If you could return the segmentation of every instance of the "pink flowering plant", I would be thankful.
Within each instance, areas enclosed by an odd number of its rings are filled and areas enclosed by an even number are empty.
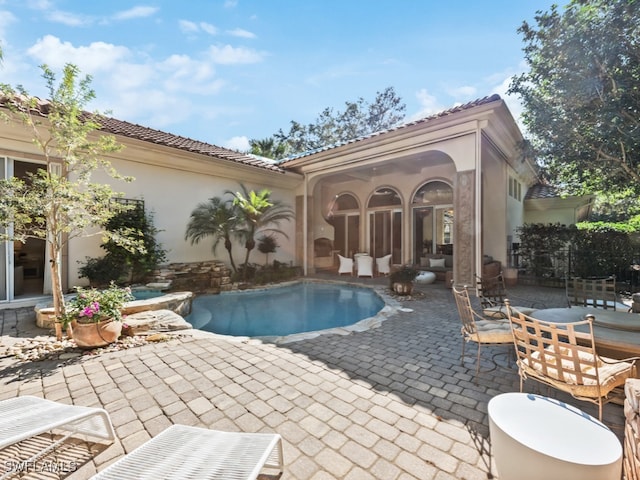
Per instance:
[[[122,309],[125,303],[134,299],[129,287],[118,287],[113,281],[108,289],[99,290],[94,288],[88,289],[81,287],[76,287],[76,295],[66,304],[66,313],[62,320],[65,325],[75,319],[80,323],[95,323],[110,319],[117,321],[122,321]]]

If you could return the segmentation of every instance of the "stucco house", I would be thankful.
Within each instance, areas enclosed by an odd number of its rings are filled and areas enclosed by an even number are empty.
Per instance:
[[[115,119],[105,119],[102,130],[115,136],[125,148],[108,158],[120,173],[136,177],[134,183],[115,183],[107,177],[116,191],[124,192],[127,198],[144,200],[145,209],[154,213],[154,225],[160,230],[158,240],[168,252],[169,262],[191,262],[214,259],[210,241],[194,245],[185,240],[185,230],[191,212],[199,202],[239,189],[240,182],[250,189],[270,188],[273,198],[295,208],[295,221],[282,226],[289,239],[279,238],[280,247],[273,258],[303,266],[305,274],[332,265],[336,253],[348,256],[365,251],[376,257],[391,254],[393,264],[424,264],[427,255],[439,253],[451,255],[453,279],[470,283],[487,255],[505,264],[515,229],[524,222],[526,192],[538,182],[535,164],[520,153],[521,133],[504,101],[496,94],[381,132],[297,156],[278,163]],[[29,240],[24,246],[8,242],[0,245],[0,305],[11,305],[30,295],[48,293],[47,260],[43,241]],[[30,132],[17,122],[0,123],[0,176],[22,176],[43,164],[42,157],[31,141]],[[102,256],[98,237],[74,239],[63,258],[65,288],[87,283],[78,276],[78,266],[88,257]],[[226,262],[226,252],[221,247],[215,258]],[[317,246],[325,246],[325,253],[319,256]],[[31,290],[23,288],[26,281],[31,281]]]

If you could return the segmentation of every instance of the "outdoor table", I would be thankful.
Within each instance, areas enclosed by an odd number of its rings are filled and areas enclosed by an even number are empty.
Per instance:
[[[569,308],[555,308],[534,310],[530,315],[536,319],[559,323],[566,323],[584,320],[588,314],[594,315],[593,330],[596,349],[600,355],[617,359],[621,359],[640,355],[640,314],[587,307],[571,307]],[[587,325],[581,328],[586,332]]]
[[[615,434],[595,418],[572,406],[560,401],[539,395],[524,393],[507,393],[496,396],[489,401],[488,410],[493,457],[500,480],[599,480],[620,479],[622,466],[622,446]]]

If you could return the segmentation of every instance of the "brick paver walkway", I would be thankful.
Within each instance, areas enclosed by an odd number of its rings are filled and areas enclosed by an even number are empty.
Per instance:
[[[278,432],[284,439],[285,470],[282,479],[403,479],[496,479],[490,455],[487,403],[495,394],[518,390],[519,381],[514,365],[508,366],[504,347],[487,348],[483,355],[483,369],[477,386],[473,381],[474,357],[468,357],[465,366],[460,366],[459,322],[451,293],[442,283],[419,287],[425,297],[402,303],[414,311],[399,313],[376,329],[344,336],[323,336],[279,346],[251,341],[242,343],[209,336],[184,337],[161,343],[67,361],[19,363],[9,357],[0,359],[0,399],[29,394],[67,403],[103,407],[110,413],[118,438],[112,445],[84,443],[69,479],[87,478],[175,422],[223,430],[253,432]],[[3,336],[23,334],[32,312],[28,310],[0,310]],[[545,301],[548,306],[564,306],[563,290],[517,286],[513,293]],[[616,427],[622,425],[622,407],[611,404],[605,406],[605,422]],[[597,414],[594,405],[559,396],[592,414]],[[536,384],[529,382],[526,391],[538,391]],[[557,395],[544,389],[543,394]]]

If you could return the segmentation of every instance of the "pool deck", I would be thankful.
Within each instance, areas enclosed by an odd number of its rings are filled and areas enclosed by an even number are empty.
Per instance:
[[[200,333],[120,351],[56,361],[20,362],[12,357],[0,357],[0,399],[29,394],[76,405],[101,406],[109,412],[118,436],[113,444],[77,442],[55,458],[59,467],[71,466],[74,472],[55,475],[32,470],[29,478],[87,478],[174,423],[231,431],[276,432],[283,436],[285,467],[282,479],[318,480],[337,479],[498,479],[490,454],[487,403],[494,395],[520,390],[516,367],[507,363],[505,347],[483,348],[482,373],[474,385],[475,348],[461,367],[460,324],[451,291],[441,283],[429,285],[416,285],[417,297],[400,303],[413,311],[400,312],[374,329],[345,335],[325,335],[281,345],[252,341],[236,341]],[[1,344],[48,333],[35,327],[32,308],[0,311]],[[567,305],[563,289],[518,286],[510,289],[514,294],[544,302],[548,308]],[[597,406],[577,400],[529,381],[524,390],[560,398],[596,416]],[[604,420],[619,436],[624,419],[621,405],[609,404],[604,407]],[[341,279],[363,284],[385,286],[388,279]],[[3,471],[12,459],[6,449],[1,457]],[[327,273],[316,278],[339,279]]]

